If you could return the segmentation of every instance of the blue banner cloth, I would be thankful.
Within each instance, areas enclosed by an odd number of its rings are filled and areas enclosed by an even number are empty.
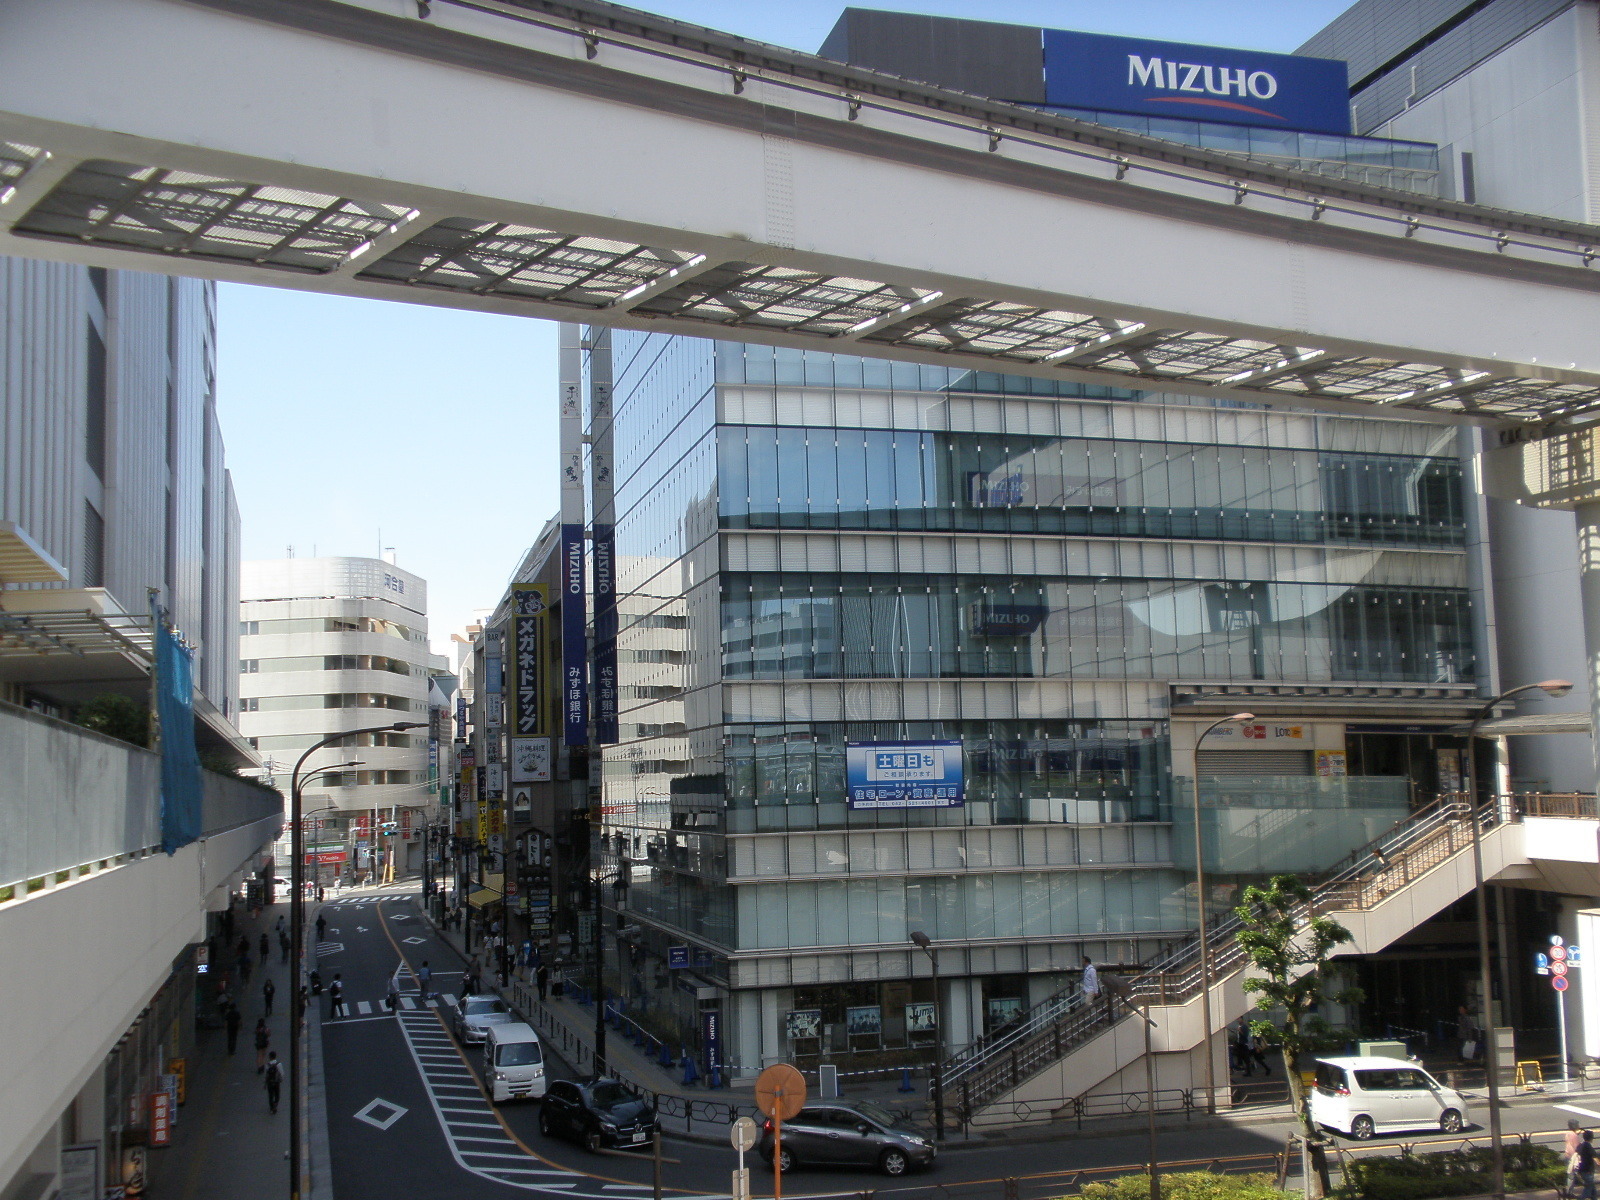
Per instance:
[[[157,681],[157,710],[160,726],[161,774],[161,806],[163,849],[169,854],[198,839],[202,831],[202,780],[194,735],[192,653],[158,616],[154,632]]]

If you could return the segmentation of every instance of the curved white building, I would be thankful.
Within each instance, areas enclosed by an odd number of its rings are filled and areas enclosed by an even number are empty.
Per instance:
[[[304,790],[303,812],[320,814],[321,826],[308,830],[307,850],[326,878],[359,861],[338,856],[348,840],[351,852],[371,845],[371,823],[395,820],[405,830],[422,827],[419,811],[437,798],[428,792],[428,652],[425,580],[384,560],[358,557],[266,559],[242,564],[240,647],[240,729],[284,784],[301,752],[328,734],[392,723],[419,722],[417,730],[361,735],[354,745],[326,747],[307,762],[307,772],[357,759],[359,767],[314,776]]]

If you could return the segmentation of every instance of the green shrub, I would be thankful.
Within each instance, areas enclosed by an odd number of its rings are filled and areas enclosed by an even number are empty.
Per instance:
[[[1405,1153],[1398,1156],[1354,1158],[1346,1162],[1344,1195],[1372,1200],[1428,1200],[1432,1198],[1482,1194],[1490,1190],[1491,1149],[1485,1146],[1450,1150],[1421,1155]],[[1547,1146],[1515,1143],[1503,1147],[1507,1191],[1522,1191],[1558,1187],[1565,1173],[1559,1153]]]
[[[147,706],[126,696],[112,693],[97,695],[79,706],[75,714],[75,722],[81,726],[142,748],[149,746],[149,711]]]
[[[1272,1174],[1223,1174],[1206,1171],[1193,1171],[1160,1175],[1162,1200],[1297,1200],[1300,1192],[1279,1192]],[[1091,1200],[1149,1200],[1151,1188],[1148,1174],[1136,1174],[1083,1185],[1080,1195]]]

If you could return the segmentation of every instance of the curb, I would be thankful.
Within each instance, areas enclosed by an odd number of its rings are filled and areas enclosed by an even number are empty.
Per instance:
[[[306,1052],[310,1058],[307,1067],[307,1099],[303,1137],[308,1163],[311,1200],[333,1200],[330,1142],[321,1036],[320,1011],[316,1021],[307,1020]]]

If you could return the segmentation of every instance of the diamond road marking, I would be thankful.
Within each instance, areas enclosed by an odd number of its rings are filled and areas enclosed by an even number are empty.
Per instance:
[[[386,1131],[410,1110],[406,1108],[381,1099],[375,1099],[354,1115],[358,1119],[375,1127],[381,1131]],[[380,1115],[382,1110],[388,1110],[388,1116]]]
[[[393,921],[400,921],[412,919],[409,914],[399,913],[389,913],[389,919]]]
[[[424,944],[425,939],[416,935],[402,940],[406,944]]]

